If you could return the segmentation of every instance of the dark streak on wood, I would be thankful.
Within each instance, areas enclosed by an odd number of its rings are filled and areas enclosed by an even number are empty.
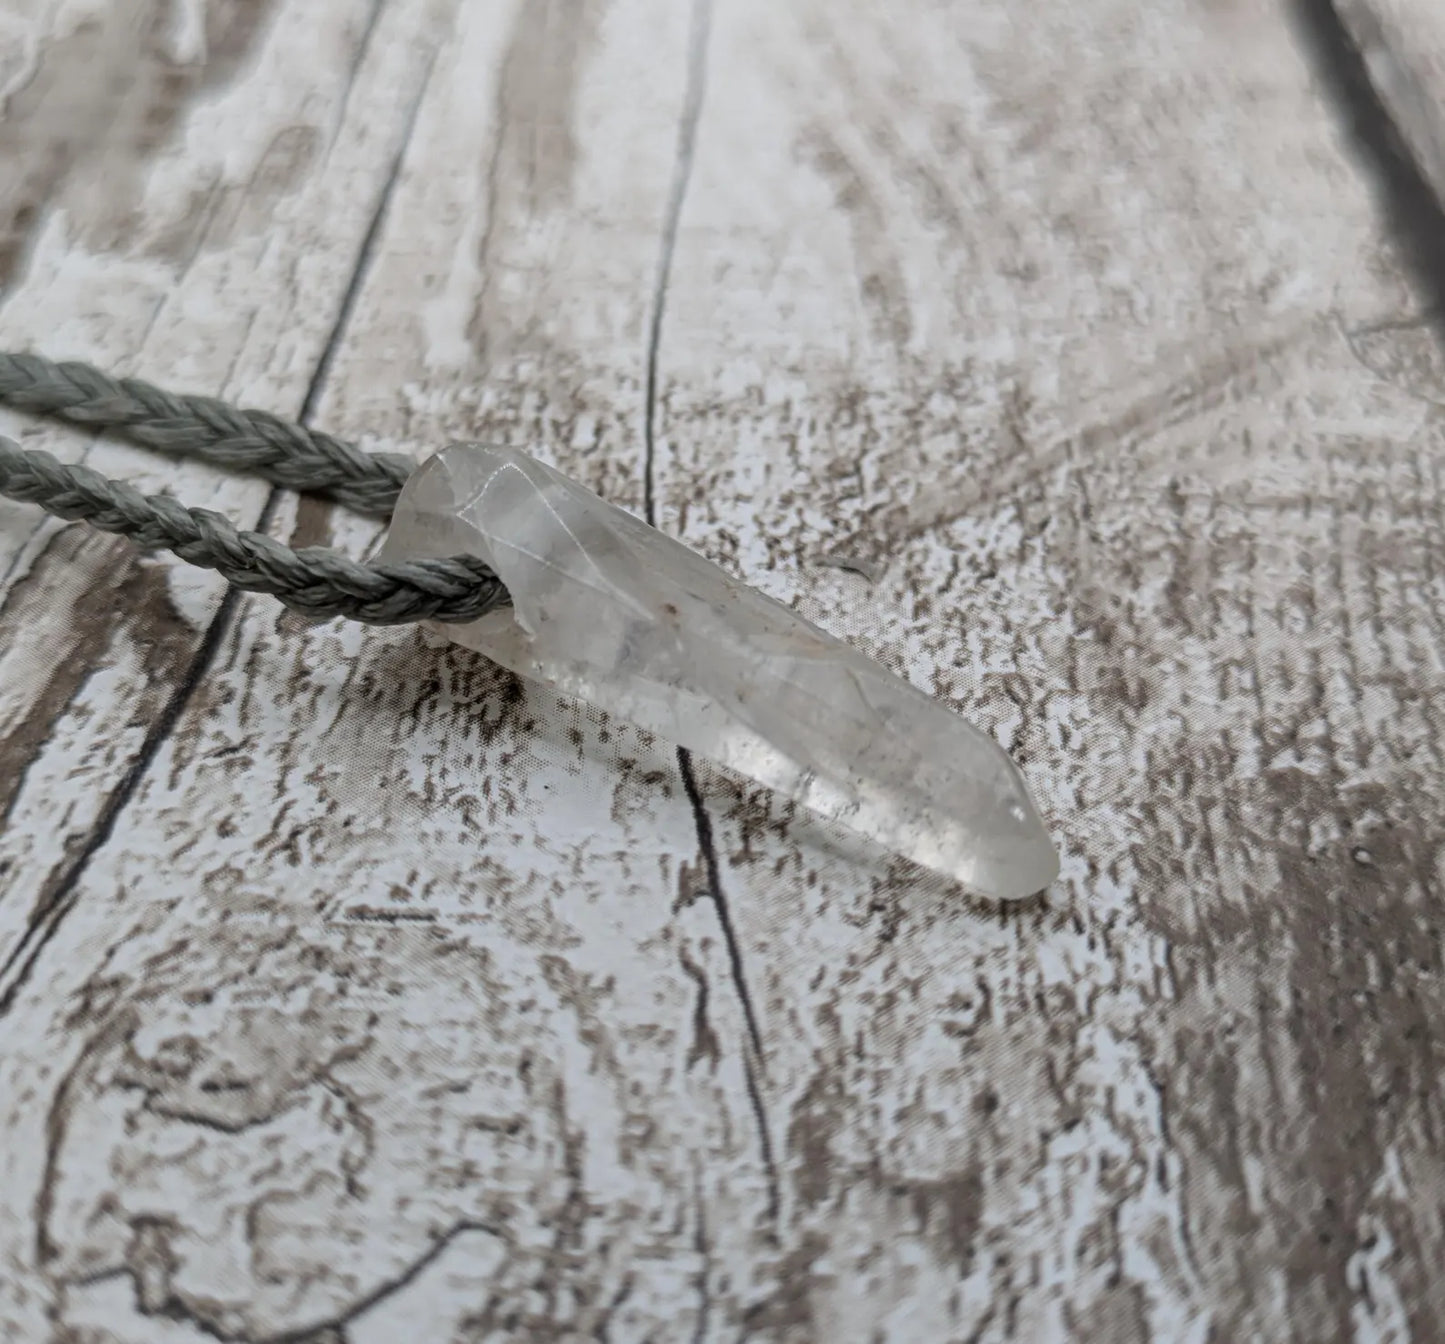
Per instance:
[[[707,878],[707,891],[717,915],[728,957],[732,980],[746,1023],[749,1047],[745,1054],[744,1065],[750,1103],[756,1120],[763,1164],[768,1176],[768,1220],[776,1220],[779,1208],[779,1189],[773,1142],[758,1072],[764,1067],[763,1035],[747,983],[742,952],[722,883],[711,823],[696,777],[690,753],[680,747],[677,751],[677,765],[696,825],[703,870]]]
[[[688,70],[679,122],[672,176],[665,213],[650,313],[644,404],[645,454],[643,468],[643,516],[656,526],[654,479],[656,467],[656,426],[658,415],[658,363],[673,255],[692,170],[697,128],[704,106],[712,0],[693,0],[688,47]],[[768,1221],[776,1220],[779,1207],[778,1178],[769,1124],[757,1074],[763,1067],[762,1035],[745,976],[742,954],[723,889],[711,824],[693,766],[691,752],[678,748],[676,759],[683,786],[694,816],[702,864],[727,951],[733,984],[740,1002],[751,1045],[744,1062],[750,1101],[757,1123],[763,1164],[768,1174]]]
[[[389,208],[394,197],[434,65],[434,51],[409,107],[400,142],[375,200],[360,247],[349,271],[347,283],[298,414],[299,423],[311,425],[338,351],[347,334],[355,307],[378,247]],[[371,40],[374,29],[367,28],[367,41]]]
[[[173,668],[168,681],[174,688],[151,724],[137,754],[99,814],[88,835],[74,847],[74,859],[45,883],[35,907],[28,915],[25,930],[0,967],[0,1019],[12,1009],[44,949],[78,898],[80,881],[91,860],[109,840],[124,809],[179,720],[182,713],[216,655],[227,628],[227,618],[240,596],[235,590],[227,590],[211,622],[178,679]]]

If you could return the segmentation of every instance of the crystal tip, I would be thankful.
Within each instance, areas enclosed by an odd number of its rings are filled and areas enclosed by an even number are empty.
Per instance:
[[[967,888],[987,897],[1003,901],[1021,900],[1041,894],[1059,875],[1061,859],[1045,825],[1020,782],[1018,791],[1004,803],[987,839],[973,853],[969,872],[962,880]]]

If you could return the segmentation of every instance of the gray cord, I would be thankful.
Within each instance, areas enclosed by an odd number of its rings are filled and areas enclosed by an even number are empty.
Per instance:
[[[476,619],[506,597],[500,582],[480,560],[464,557],[385,564],[361,564],[325,548],[292,549],[265,535],[241,530],[213,511],[187,508],[168,496],[146,496],[124,483],[107,479],[89,468],[62,464],[47,452],[27,450],[0,436],[0,493],[38,505],[61,518],[85,521],[102,530],[122,535],[142,547],[165,547],[191,563],[215,570],[240,589],[273,595],[289,607],[311,618],[347,617],[370,624],[387,625],[430,619],[458,622]]]
[[[370,624],[397,624],[421,620],[469,622],[508,599],[503,585],[482,561],[467,556],[383,565],[358,563],[325,548],[292,549],[262,534],[242,531],[217,513],[185,507],[167,496],[148,496],[84,467],[63,465],[46,452],[26,450],[0,436],[0,494],[37,504],[60,517],[83,520],[147,547],[163,546],[195,565],[213,569],[242,590],[269,594],[312,619],[344,616]],[[259,475],[276,486],[327,496],[362,513],[388,517],[413,463],[399,455],[366,453],[355,446],[258,411],[240,410],[210,398],[170,394],[136,379],[114,379],[83,363],[56,364],[34,355],[0,352],[0,403],[100,430],[117,430],[143,446]]]
[[[396,454],[371,454],[325,434],[294,425],[264,411],[241,410],[213,398],[172,394],[137,379],[115,379],[82,362],[54,363],[32,354],[0,352],[0,404],[103,431],[115,430],[144,447],[179,456],[196,458],[239,473],[257,475],[276,486],[300,492],[322,494],[362,514],[388,518],[414,462]]]

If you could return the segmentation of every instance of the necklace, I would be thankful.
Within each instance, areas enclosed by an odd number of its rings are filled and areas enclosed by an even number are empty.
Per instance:
[[[887,849],[993,898],[1016,899],[1042,890],[1058,873],[1058,856],[1016,765],[992,738],[904,680],[688,548],[525,452],[476,444],[454,444],[418,465],[394,454],[374,454],[263,412],[238,410],[214,399],[171,395],[138,380],[115,380],[84,364],[55,364],[33,355],[0,354],[0,402],[92,428],[119,430],[145,446],[259,474],[278,486],[319,494],[392,522],[377,560],[367,565],[322,548],[291,549],[262,534],[242,531],[218,515],[152,495],[0,438],[0,492],[216,570],[242,590],[267,593],[311,618],[342,616],[373,624],[420,622],[522,676],[579,698],[767,786]]]

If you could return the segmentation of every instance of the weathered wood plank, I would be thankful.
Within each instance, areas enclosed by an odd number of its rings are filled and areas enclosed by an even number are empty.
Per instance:
[[[416,1278],[404,1315],[488,1315],[501,1335],[569,1314],[624,1338],[691,1311],[705,1264],[696,1247],[706,1190],[719,1244],[746,1235],[767,1195],[742,1071],[737,1008],[708,994],[727,977],[714,917],[705,902],[674,914],[674,899],[691,899],[696,839],[667,754],[569,708],[540,709],[471,658],[437,660],[407,635],[306,629],[246,602],[243,619],[128,806],[124,834],[94,858],[49,958],[53,967],[99,934],[121,959],[112,970],[167,1015],[190,999],[201,1016],[184,1027],[199,1069],[172,1098],[147,1100],[126,1079],[158,1062],[131,1007],[109,1006],[135,1023],[91,1081],[94,1027],[53,1058],[60,1101],[6,1120],[26,1153],[50,1152],[35,1186],[16,1183],[16,1224],[35,1233],[43,1278],[61,1316],[145,1335],[157,1311],[258,1338],[344,1322],[360,1337],[385,1326],[363,1308],[393,1284]],[[466,7],[444,43],[369,278],[321,410],[328,424],[422,447],[463,431],[546,441],[615,497],[641,486],[642,361],[685,68],[687,13],[637,4],[590,9],[575,26],[559,7]],[[118,1172],[116,1216],[101,1216],[68,1175],[99,1095],[133,1099],[141,1146],[98,1159]],[[176,1220],[175,1273],[126,1310],[137,1228]],[[325,964],[326,1023],[293,1013],[269,949]],[[152,1136],[230,1132],[236,1159],[161,1170]],[[50,970],[15,1005],[28,1030],[95,980],[91,960],[67,986]],[[360,548],[368,535],[353,522],[311,514],[310,531]],[[197,847],[181,819],[198,797],[224,827]],[[150,881],[132,866],[145,848],[164,855],[165,890],[138,908]],[[273,1179],[241,1155],[268,1151],[286,1129],[297,1144]],[[451,1249],[483,1269],[465,1298],[437,1292],[456,1269]],[[341,1089],[357,1100],[338,1130],[312,1122]],[[305,1224],[320,1237],[306,1257],[274,1252]],[[327,1228],[309,1198],[341,1176]],[[179,937],[197,952],[171,975],[162,966]],[[517,731],[535,722],[521,756]],[[26,1093],[14,1074],[0,1091]]]
[[[8,35],[26,56],[1,120],[1,344],[143,373],[169,386],[209,391],[298,413],[336,326],[364,239],[425,74],[438,25],[426,2],[379,10],[367,0],[338,4],[150,5],[98,3],[45,9]],[[107,828],[136,760],[146,755],[202,652],[221,589],[213,578],[169,559],[139,556],[118,540],[44,521],[36,511],[0,501],[0,872],[0,997],[7,995],[68,889],[74,866]],[[8,417],[6,431],[152,490],[167,488],[190,501],[253,522],[267,494],[261,485]]]
[[[669,292],[658,487],[663,522],[841,629],[874,631],[894,664],[999,732],[1028,762],[1067,843],[1064,877],[1045,906],[999,915],[942,901],[887,867],[826,859],[776,799],[721,780],[708,784],[709,808],[766,1049],[765,1106],[785,1157],[784,1244],[799,1253],[775,1278],[769,1320],[801,1322],[799,1337],[914,1338],[1431,1338],[1445,1330],[1445,1305],[1432,1266],[1441,1259],[1440,923],[1445,643],[1437,553],[1441,427],[1412,362],[1411,301],[1282,18],[1266,10],[1182,5],[996,8],[902,25],[863,3],[809,16],[759,0],[720,8],[698,154]],[[817,565],[839,549],[883,567],[878,587]]]
[[[118,1339],[675,1339],[1431,1338],[1440,1331],[1440,951],[1442,604],[1434,538],[1440,425],[1420,349],[1397,320],[1415,306],[1282,15],[1225,7],[916,5],[908,23],[863,0],[785,7],[743,0],[692,16],[659,0],[514,4],[378,10],[389,39],[439,52],[366,276],[318,400],[327,427],[419,450],[461,435],[520,441],[731,564],[988,724],[1023,757],[1067,845],[1065,879],[1038,905],[999,913],[940,889],[700,764],[686,777],[666,747],[406,634],[302,627],[260,600],[235,603],[216,630],[216,654],[74,882],[75,904],[13,993],[0,1060],[0,1327]],[[77,756],[40,739],[29,829],[71,807]],[[272,526],[360,552],[372,531],[341,515],[282,502]],[[271,301],[316,238],[299,227],[273,237],[256,291]],[[380,70],[352,93],[338,136],[397,84]],[[390,154],[357,145],[352,172],[374,185]],[[311,64],[290,92],[305,103],[329,76]]]

